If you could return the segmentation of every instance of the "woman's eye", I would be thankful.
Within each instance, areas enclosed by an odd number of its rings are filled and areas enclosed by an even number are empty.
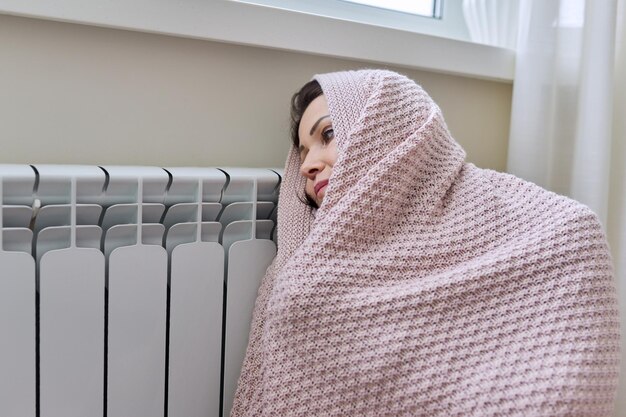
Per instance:
[[[330,142],[334,137],[334,130],[331,128],[327,129],[322,132],[322,137],[325,142]]]

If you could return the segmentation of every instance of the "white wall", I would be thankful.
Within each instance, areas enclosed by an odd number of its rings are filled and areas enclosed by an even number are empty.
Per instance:
[[[288,147],[289,100],[292,94],[315,73],[368,67],[372,65],[355,61],[191,39],[0,15],[0,163],[42,163],[127,164],[169,166],[223,166],[282,167]],[[389,67],[413,78],[429,92],[442,108],[452,133],[468,152],[468,160],[480,166],[503,170],[505,166],[512,86],[508,84],[399,68]]]

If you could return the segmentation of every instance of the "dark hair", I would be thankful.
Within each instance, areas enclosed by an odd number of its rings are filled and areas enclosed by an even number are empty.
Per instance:
[[[303,113],[312,101],[323,94],[320,84],[315,80],[311,80],[301,87],[301,89],[292,96],[291,103],[291,139],[293,144],[297,149],[300,145],[300,142],[298,133],[299,127]],[[318,208],[317,204],[309,195],[305,193],[305,200],[300,200],[304,203],[314,208]]]
[[[298,132],[301,119],[304,112],[311,102],[323,94],[320,84],[315,80],[311,80],[301,87],[301,89],[292,96],[291,103],[291,140],[295,147],[298,148],[300,144]]]

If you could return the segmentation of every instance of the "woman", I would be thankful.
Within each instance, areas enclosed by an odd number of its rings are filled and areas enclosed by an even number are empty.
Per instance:
[[[524,416],[611,415],[619,362],[619,326],[615,287],[606,240],[595,215],[585,206],[507,174],[478,168],[465,161],[465,152],[451,137],[438,107],[420,87],[404,76],[389,71],[365,70],[316,75],[322,94],[315,93],[315,83],[309,84],[294,100],[294,142],[285,167],[278,213],[278,254],[259,288],[248,346],[231,416]]]

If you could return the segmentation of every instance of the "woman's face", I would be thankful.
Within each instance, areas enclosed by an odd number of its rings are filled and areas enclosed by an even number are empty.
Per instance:
[[[330,119],[327,101],[323,94],[312,101],[303,113],[298,130],[300,144],[299,148],[301,164],[300,173],[307,178],[305,189],[307,195],[320,206],[325,194],[326,186],[337,158],[337,151],[332,124]]]

